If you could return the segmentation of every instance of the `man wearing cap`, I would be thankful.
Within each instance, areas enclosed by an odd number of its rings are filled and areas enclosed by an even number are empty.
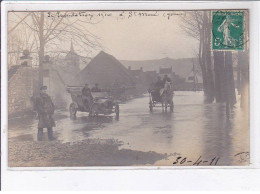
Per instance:
[[[40,93],[39,97],[36,98],[36,108],[38,115],[39,120],[38,125],[38,133],[37,137],[38,141],[41,141],[43,136],[43,128],[47,128],[48,132],[48,138],[49,140],[53,140],[53,129],[51,128],[55,127],[55,122],[52,116],[53,116],[54,112],[54,105],[49,95],[47,95],[46,90],[47,90],[47,86],[42,86],[40,89]]]

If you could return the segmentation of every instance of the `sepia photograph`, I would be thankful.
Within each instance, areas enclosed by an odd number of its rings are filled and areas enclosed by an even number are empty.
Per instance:
[[[249,9],[213,9],[193,10],[109,10],[27,11],[9,11],[7,19],[8,112],[8,167],[103,167],[132,166],[136,167],[163,166],[211,167],[226,166],[250,166],[250,103],[249,62],[250,54]]]

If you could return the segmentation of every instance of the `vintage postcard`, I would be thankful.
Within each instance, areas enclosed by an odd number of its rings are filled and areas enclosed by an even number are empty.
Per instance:
[[[223,166],[250,166],[249,88],[249,60],[250,54],[249,9],[213,9],[193,10],[120,10],[92,11],[88,10],[24,11],[9,11],[7,20],[8,26],[7,44],[8,84],[8,167],[75,167],[160,166],[206,166],[210,167]]]

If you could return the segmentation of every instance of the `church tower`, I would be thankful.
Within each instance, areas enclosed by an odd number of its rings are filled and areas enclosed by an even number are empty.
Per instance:
[[[71,43],[70,50],[66,56],[65,58],[66,62],[66,64],[70,67],[68,68],[72,68],[75,73],[78,73],[80,71],[79,62],[79,57],[80,59],[79,55],[76,54],[74,50],[73,42],[71,39]]]

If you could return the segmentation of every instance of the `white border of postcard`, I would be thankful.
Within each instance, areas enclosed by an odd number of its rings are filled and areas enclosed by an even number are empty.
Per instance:
[[[114,2],[92,2],[48,1],[44,2],[40,1],[28,2],[30,1],[18,2],[7,1],[2,3],[1,8],[2,31],[1,74],[1,137],[2,145],[1,150],[2,164],[2,189],[66,189],[94,189],[98,190],[111,189],[120,189],[124,188],[133,189],[146,189],[151,190],[158,189],[199,189],[201,185],[203,189],[220,189],[220,186],[227,188],[245,188],[245,183],[250,183],[250,188],[260,188],[260,184],[256,180],[260,178],[260,173],[259,169],[260,165],[260,122],[259,115],[260,95],[259,40],[259,18],[260,2],[254,2],[174,2],[152,2],[146,1],[128,2],[130,1]],[[7,46],[7,11],[26,11],[49,10],[134,10],[183,10],[206,9],[249,9],[250,19],[250,123],[250,152],[251,160],[249,166],[237,166],[203,167],[171,166],[149,167],[143,166],[133,167],[129,166],[123,167],[66,167],[8,168],[7,163],[7,135],[8,131],[7,98]],[[215,182],[217,178],[221,178],[222,182]],[[241,182],[239,178],[245,179]],[[252,175],[256,179],[251,179]]]

